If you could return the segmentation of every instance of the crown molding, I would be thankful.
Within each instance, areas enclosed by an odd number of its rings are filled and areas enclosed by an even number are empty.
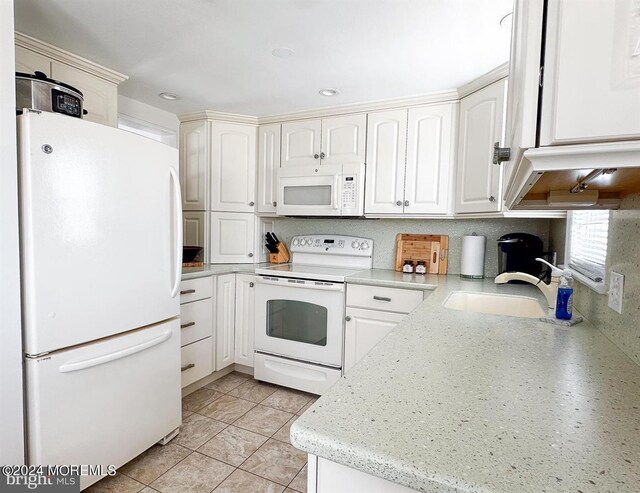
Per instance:
[[[182,123],[201,120],[211,120],[250,125],[259,125],[258,117],[249,115],[220,112],[209,110],[199,110],[201,111],[190,112],[177,115],[179,120]]]
[[[313,119],[359,113],[363,113],[439,103],[450,102],[454,102],[459,99],[457,90],[453,89],[440,91],[414,96],[346,104],[309,110],[257,117],[260,125],[308,119]]]
[[[458,98],[462,98],[471,94],[487,86],[509,76],[509,65],[507,61],[497,67],[457,89]]]
[[[61,62],[113,83],[118,84],[128,79],[128,76],[97,64],[89,60],[59,48],[55,46],[22,33],[15,31],[15,45],[29,50],[42,55],[50,59]]]

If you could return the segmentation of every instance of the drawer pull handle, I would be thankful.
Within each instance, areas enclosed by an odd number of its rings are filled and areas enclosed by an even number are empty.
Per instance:
[[[379,301],[391,302],[391,298],[387,297],[375,296],[374,294],[373,299]]]
[[[191,363],[186,365],[182,367],[181,368],[181,372],[183,372],[190,369],[195,367],[195,364],[193,363]]]
[[[197,291],[194,289],[188,289],[186,290],[180,291],[180,295],[191,294],[195,293]]]
[[[191,321],[193,322],[184,323],[186,324],[181,324],[181,329],[182,329],[196,325],[195,324],[195,322]]]

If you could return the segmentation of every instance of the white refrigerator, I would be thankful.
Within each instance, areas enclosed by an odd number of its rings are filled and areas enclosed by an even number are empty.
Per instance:
[[[181,426],[180,388],[179,293],[182,248],[181,203],[177,171],[178,150],[137,135],[83,120],[47,112],[26,111],[18,120],[21,258],[27,422],[27,459],[30,464],[80,464],[121,466]],[[80,478],[83,489],[100,477]]]

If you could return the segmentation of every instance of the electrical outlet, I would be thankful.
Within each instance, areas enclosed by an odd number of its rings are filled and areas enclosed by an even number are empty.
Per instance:
[[[612,309],[616,311],[617,313],[622,314],[622,310],[624,291],[624,275],[611,271],[609,281],[609,285],[608,306]]]

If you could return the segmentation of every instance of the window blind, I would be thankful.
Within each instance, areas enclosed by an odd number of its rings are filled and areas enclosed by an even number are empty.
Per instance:
[[[609,216],[609,211],[594,210],[596,211],[575,211],[571,213],[569,245],[569,267],[583,274],[596,282],[602,282],[605,277],[605,267],[607,252]]]

